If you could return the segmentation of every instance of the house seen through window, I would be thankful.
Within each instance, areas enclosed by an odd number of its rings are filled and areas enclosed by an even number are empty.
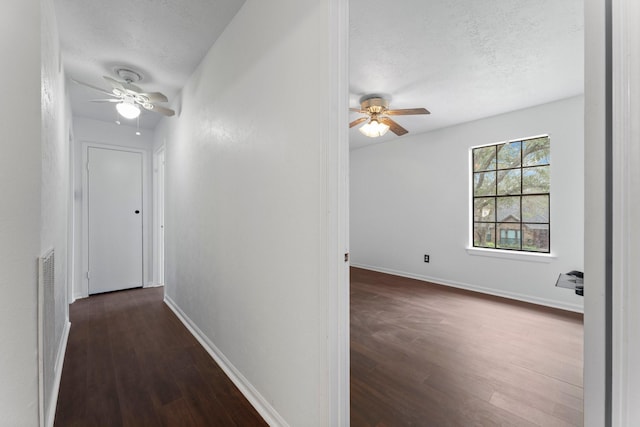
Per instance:
[[[473,188],[473,246],[481,248],[550,253],[550,143],[548,135],[473,148],[472,182]]]

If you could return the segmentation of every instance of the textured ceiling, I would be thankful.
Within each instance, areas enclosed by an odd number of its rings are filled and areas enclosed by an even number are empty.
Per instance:
[[[357,108],[361,96],[373,93],[387,95],[391,100],[391,108],[427,107],[432,115],[397,117],[397,121],[409,130],[411,135],[583,93],[583,0],[406,0],[395,2],[376,0],[350,0],[350,104]],[[173,99],[211,46],[243,4],[243,0],[54,0],[66,69],[70,77],[108,89],[102,75],[114,76],[114,68],[124,65],[140,72],[144,77],[139,86],[148,91],[160,91]],[[103,120],[116,120],[113,105],[89,103],[90,99],[103,97],[98,92],[70,83],[71,102],[75,114]],[[399,139],[393,133],[374,139],[363,137],[354,126],[350,131],[351,148]],[[154,128],[162,116],[144,111],[139,122],[142,128]],[[359,116],[351,113],[350,120]]]
[[[432,112],[429,116],[397,117],[397,121],[409,130],[411,135],[560,99],[583,93],[583,28],[583,0],[418,0],[391,2],[379,0],[350,0],[351,27],[350,34],[350,105],[358,108],[360,96],[372,93],[383,94],[391,97],[391,108],[425,107]],[[375,139],[363,137],[355,126],[350,130],[351,148],[357,148],[371,144],[399,139],[391,133]],[[350,120],[360,117],[357,113],[351,113]]]
[[[182,87],[212,45],[245,1],[242,0],[54,0],[66,72],[72,78],[108,89],[108,85],[101,77],[105,75],[118,78],[113,69],[119,66],[125,66],[140,72],[144,77],[137,85],[148,91],[160,91],[167,95],[171,101]],[[115,120],[114,105],[90,103],[89,99],[104,98],[100,93],[71,83],[69,87],[74,114],[102,120]],[[162,116],[144,111],[140,118],[140,126],[144,128],[154,128]]]

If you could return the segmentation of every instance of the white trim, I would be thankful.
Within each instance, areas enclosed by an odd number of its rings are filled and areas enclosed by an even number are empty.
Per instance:
[[[349,253],[349,133],[348,128],[349,88],[349,6],[347,1],[329,0],[329,35],[328,66],[325,72],[329,80],[328,114],[323,142],[323,205],[326,210],[324,225],[326,236],[323,240],[323,254],[322,289],[319,298],[323,301],[326,326],[326,336],[319,336],[321,348],[326,348],[327,364],[325,376],[327,381],[328,399],[327,418],[317,423],[338,427],[350,426],[350,318],[349,263],[345,261],[345,253]]]
[[[153,152],[152,169],[153,212],[152,223],[152,282],[157,286],[162,286],[164,281],[164,257],[160,250],[165,246],[160,244],[160,240],[162,232],[164,213],[164,207],[159,203],[164,203],[164,165],[160,165],[160,158],[164,164],[166,153],[165,146],[163,145]]]
[[[585,42],[584,59],[585,108],[584,123],[585,151],[584,156],[584,207],[584,284],[587,290],[584,296],[584,366],[583,373],[584,395],[584,427],[605,427],[606,397],[606,335],[605,330],[606,320],[605,299],[606,267],[606,221],[605,217],[606,187],[605,149],[606,143],[606,125],[607,119],[606,58],[607,54],[606,17],[607,0],[592,0],[584,2]]]
[[[66,298],[65,311],[66,319],[69,319],[69,304],[74,303],[74,289],[76,256],[75,237],[75,209],[74,188],[76,167],[75,162],[75,142],[73,134],[73,128],[70,122],[68,130],[68,178],[67,228],[67,271]]]
[[[258,391],[227,358],[215,345],[196,325],[177,305],[170,297],[165,295],[164,301],[167,305],[209,354],[251,404],[269,425],[273,427],[287,427],[288,425],[280,415]]]
[[[41,427],[45,427],[45,398],[46,392],[45,388],[44,365],[44,294],[42,280],[43,282],[43,275],[42,256],[38,263],[38,268],[37,307],[37,347],[38,371],[37,375],[38,381],[38,425]]]
[[[148,225],[152,221],[148,207],[149,203],[148,160],[148,151],[144,149],[118,145],[93,142],[82,142],[82,163],[81,167],[82,173],[82,229],[81,233],[82,239],[82,262],[81,283],[75,284],[77,287],[74,291],[74,301],[81,298],[85,298],[89,296],[89,285],[86,274],[89,264],[88,249],[89,245],[88,220],[88,176],[87,172],[88,148],[98,148],[130,152],[140,153],[142,157],[142,221],[143,225],[142,230],[142,284],[145,288],[145,283],[148,277],[148,234],[149,232]]]
[[[143,287],[144,288],[148,288],[161,287],[165,285],[163,283],[155,282],[146,282]]]
[[[577,304],[563,303],[542,298],[532,297],[528,295],[512,292],[498,290],[479,286],[461,282],[447,280],[439,278],[409,273],[391,269],[360,264],[351,264],[354,267],[414,279],[440,285],[462,289],[471,291],[510,299],[534,304],[579,313],[583,313],[583,307]]]
[[[54,373],[53,390],[52,388],[49,408],[46,418],[46,427],[53,427],[57,405],[62,373],[71,324],[68,320],[65,324],[60,344],[58,349]]]
[[[640,367],[637,362],[640,358],[640,292],[638,285],[640,278],[640,266],[637,261],[640,256],[640,228],[638,221],[640,214],[640,104],[640,85],[637,77],[640,73],[640,60],[637,55],[640,44],[640,30],[636,24],[640,19],[640,6],[636,0],[620,0],[612,3],[612,45],[613,149],[612,168],[613,190],[613,219],[612,287],[613,300],[612,315],[613,319],[612,350],[612,426],[635,426],[640,424]]]
[[[546,263],[551,263],[557,259],[556,255],[544,253],[537,253],[517,251],[512,251],[492,249],[486,249],[473,247],[466,248],[466,251],[469,255],[490,257],[497,258],[531,262]]]

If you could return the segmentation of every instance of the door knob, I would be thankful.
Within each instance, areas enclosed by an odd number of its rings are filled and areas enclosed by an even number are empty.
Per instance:
[[[141,212],[139,210],[135,210],[135,214],[139,214]]]

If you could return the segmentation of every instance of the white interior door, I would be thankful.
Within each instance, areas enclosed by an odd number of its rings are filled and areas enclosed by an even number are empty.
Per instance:
[[[88,268],[89,294],[93,294],[143,286],[142,207],[142,153],[103,148],[89,147],[87,152],[88,166]]]

